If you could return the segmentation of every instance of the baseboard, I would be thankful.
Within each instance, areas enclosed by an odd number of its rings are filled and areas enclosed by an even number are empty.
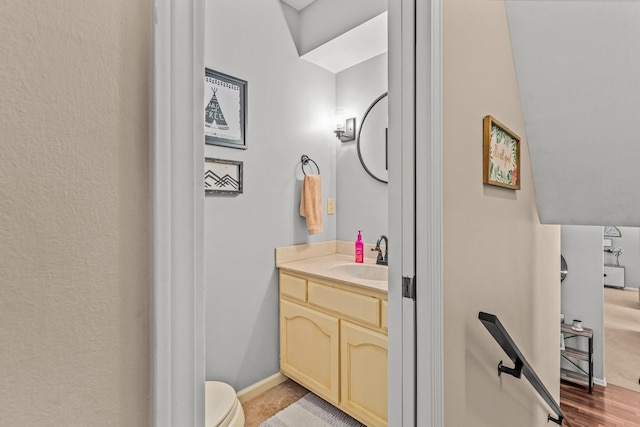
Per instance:
[[[604,387],[608,386],[607,385],[606,377],[605,379],[603,379],[595,378],[594,376],[593,380],[594,384]]]
[[[252,399],[258,395],[282,383],[288,379],[283,374],[279,372],[241,390],[237,393],[238,399],[242,404]]]

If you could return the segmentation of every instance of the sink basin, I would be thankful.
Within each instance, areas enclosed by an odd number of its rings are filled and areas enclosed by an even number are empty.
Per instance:
[[[367,264],[340,264],[331,269],[337,273],[345,275],[357,279],[379,281],[388,281],[388,270],[387,266]]]

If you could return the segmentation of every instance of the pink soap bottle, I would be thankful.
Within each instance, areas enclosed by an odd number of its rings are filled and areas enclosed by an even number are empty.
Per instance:
[[[363,263],[364,257],[364,246],[362,240],[361,234],[361,230],[359,230],[358,233],[357,239],[355,243],[355,262],[358,263]]]

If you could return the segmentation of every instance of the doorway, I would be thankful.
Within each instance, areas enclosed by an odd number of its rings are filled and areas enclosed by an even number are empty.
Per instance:
[[[155,426],[203,425],[204,339],[204,276],[203,197],[202,186],[204,147],[198,142],[204,139],[199,113],[202,101],[204,60],[203,34],[205,25],[204,1],[179,2],[157,1],[154,11],[153,187],[153,221],[154,255],[152,352],[153,358],[152,412]],[[390,114],[390,132],[403,141],[403,149],[396,158],[396,166],[403,169],[403,180],[415,171],[415,167],[402,167],[415,163],[415,155],[424,155],[434,166],[425,168],[413,179],[403,181],[390,204],[399,247],[396,256],[404,255],[390,272],[396,285],[390,285],[390,329],[396,331],[396,343],[390,356],[390,420],[395,416],[399,423],[390,421],[390,425],[442,425],[441,284],[441,181],[438,152],[441,147],[440,91],[432,89],[440,87],[440,39],[430,35],[440,33],[440,2],[431,2],[416,10],[413,2],[394,1],[389,4],[390,22],[390,68],[389,98],[394,112]],[[416,272],[424,272],[424,289],[430,291],[417,294],[417,321],[413,321],[402,308],[404,304],[401,285],[403,276],[411,277]],[[420,31],[415,35],[436,49],[414,56],[413,37],[416,14]],[[427,227],[416,227],[415,211],[429,214]],[[429,80],[415,87],[413,77],[416,69]],[[415,110],[421,111],[428,120],[417,126],[413,120]],[[414,141],[417,136],[428,142],[414,151]],[[416,328],[426,333],[418,335],[416,351],[412,350]],[[420,409],[415,410],[415,397],[415,393],[422,396]],[[423,185],[425,189],[415,200],[416,188]],[[416,250],[424,265],[415,263]],[[416,352],[421,363],[414,363]],[[416,240],[422,243],[414,250]]]

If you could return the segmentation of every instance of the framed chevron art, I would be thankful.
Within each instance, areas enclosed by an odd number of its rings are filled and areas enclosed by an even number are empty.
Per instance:
[[[237,195],[243,193],[243,162],[239,161],[211,158],[205,157],[204,178],[205,195]]]

